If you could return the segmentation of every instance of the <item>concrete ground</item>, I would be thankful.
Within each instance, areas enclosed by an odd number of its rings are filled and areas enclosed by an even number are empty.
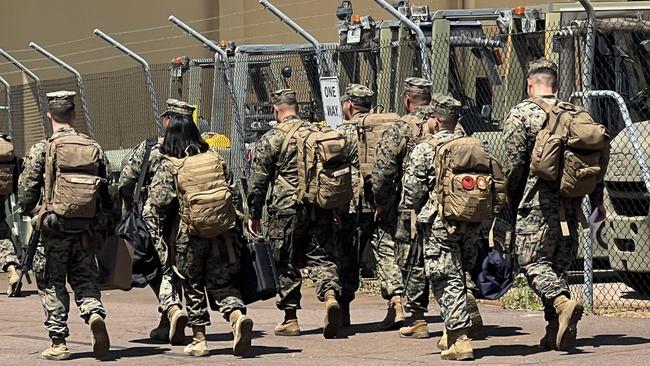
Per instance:
[[[239,359],[231,355],[231,334],[228,324],[217,314],[213,314],[213,325],[207,329],[211,357],[197,359],[183,356],[183,347],[154,343],[148,339],[148,331],[157,323],[158,317],[154,295],[147,289],[137,289],[129,292],[115,291],[102,293],[108,313],[107,323],[112,343],[111,351],[104,362],[109,364],[140,365],[213,364],[231,365],[418,365],[443,364],[434,343],[441,334],[441,324],[437,308],[432,305],[429,314],[430,328],[433,338],[425,340],[400,339],[395,331],[383,332],[376,331],[376,323],[384,317],[385,303],[381,298],[361,294],[353,304],[352,318],[353,326],[340,332],[341,339],[325,340],[321,333],[323,306],[317,302],[311,288],[304,291],[303,310],[298,312],[304,336],[289,338],[273,336],[273,326],[281,318],[272,301],[257,303],[249,307],[249,315],[255,320],[253,348],[248,357]],[[540,352],[537,346],[544,329],[544,321],[542,312],[521,312],[504,310],[499,307],[481,304],[480,308],[485,322],[486,338],[473,341],[477,359],[474,363],[484,365],[527,365],[531,364],[562,365],[650,365],[650,319],[635,319],[586,316],[580,324],[578,346],[574,352]],[[43,326],[43,313],[38,295],[28,286],[29,297],[9,298],[0,294],[0,365],[52,364],[40,359],[40,352],[50,344]],[[69,321],[71,333],[68,343],[74,357],[67,364],[81,365],[97,363],[92,357],[88,328],[79,317],[73,302]],[[6,279],[2,276],[0,289],[6,289]]]

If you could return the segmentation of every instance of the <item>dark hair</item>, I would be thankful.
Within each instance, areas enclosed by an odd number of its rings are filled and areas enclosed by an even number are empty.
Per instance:
[[[61,123],[71,123],[74,118],[74,105],[63,107],[50,107],[49,110],[50,114],[55,121]]]
[[[209,149],[209,145],[203,140],[195,123],[192,121],[190,116],[178,115],[172,116],[166,131],[164,140],[160,150],[162,154],[177,158],[181,158],[199,153],[205,152]]]
[[[431,95],[429,94],[427,95],[419,93],[415,93],[408,91],[404,91],[403,95],[405,95],[409,97],[413,102],[420,103],[423,105],[429,104],[431,101]]]
[[[544,68],[533,71],[528,77],[530,79],[534,79],[540,83],[547,86],[554,88],[552,89],[557,89],[557,84],[558,78],[557,74],[553,69],[547,68]]]
[[[448,115],[436,113],[435,112],[434,116],[444,127],[448,127],[449,128],[454,127],[457,123],[460,117],[460,116],[456,114]]]
[[[350,100],[355,110],[361,113],[367,113],[371,110],[371,106],[353,102]]]

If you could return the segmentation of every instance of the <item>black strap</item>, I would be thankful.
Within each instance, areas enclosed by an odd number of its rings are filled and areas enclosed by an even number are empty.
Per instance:
[[[135,189],[134,198],[134,205],[140,209],[142,208],[141,198],[141,193],[145,178],[148,172],[149,168],[149,158],[153,147],[157,142],[157,138],[147,138],[145,145],[145,151],[142,162],[141,169]]]

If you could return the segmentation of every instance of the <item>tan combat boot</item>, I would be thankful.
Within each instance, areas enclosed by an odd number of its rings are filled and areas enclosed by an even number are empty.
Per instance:
[[[442,351],[446,350],[449,348],[448,343],[448,337],[446,328],[447,327],[443,328],[443,333],[441,337],[438,341],[437,344],[437,348]]]
[[[469,335],[474,338],[478,337],[482,334],[483,323],[481,315],[479,311],[477,300],[471,292],[472,291],[467,291],[467,297],[466,295],[467,303],[467,307],[470,317],[471,322],[471,326],[469,329]]]
[[[467,335],[468,333],[468,329],[462,329],[458,330],[447,330],[448,343],[449,349],[441,351],[441,356],[442,360],[456,360],[460,361],[467,360],[473,360],[474,358],[473,349],[470,340]]]
[[[389,330],[398,329],[404,325],[405,319],[404,310],[402,304],[401,296],[397,295],[392,297],[388,303],[388,307],[387,314],[383,321],[380,324],[380,328],[383,330]]]
[[[556,345],[558,350],[563,351],[568,351],[574,347],[577,333],[577,324],[583,314],[584,309],[583,305],[562,295],[560,295],[554,299],[553,305],[558,316],[558,329],[556,339]]]
[[[296,312],[296,309],[286,309],[285,312],[285,317],[284,321],[276,326],[273,333],[277,336],[298,336],[301,334]]]
[[[557,350],[557,336],[559,325],[558,320],[559,319],[555,318],[547,322],[545,336],[540,340],[540,348],[545,351]]]
[[[184,353],[189,356],[198,357],[208,356],[209,352],[207,343],[205,335],[205,326],[201,325],[201,326],[192,326],[193,334],[193,341],[188,345],[184,348]]]
[[[169,319],[166,313],[162,313],[160,318],[159,323],[157,327],[151,330],[149,335],[151,340],[163,342],[169,342],[169,333],[170,335],[169,328],[170,328]]]
[[[6,294],[9,295],[11,294],[13,286],[18,283],[19,277],[20,279],[19,274],[14,265],[9,265],[7,268],[8,284],[8,288]]]
[[[110,341],[105,322],[101,316],[97,314],[92,314],[90,318],[88,323],[90,327],[92,335],[92,339],[93,351],[95,358],[101,358],[108,353],[110,346]]]
[[[188,322],[188,317],[181,309],[179,305],[174,305],[169,308],[167,312],[167,316],[169,323],[169,328],[168,337],[171,345],[181,345],[185,344],[185,328]]]
[[[233,330],[234,341],[233,342],[233,354],[236,356],[243,356],[251,347],[252,332],[253,326],[253,321],[242,313],[240,310],[235,310],[230,313],[229,318],[231,326]]]
[[[336,298],[336,292],[333,290],[328,290],[325,295],[326,317],[325,315],[323,330],[323,336],[327,339],[333,338],[337,335],[338,329],[341,323],[341,308]]]
[[[410,326],[399,328],[400,337],[405,338],[425,339],[430,337],[428,329],[428,325],[424,316],[424,312],[420,311],[413,311],[411,315],[411,322]]]
[[[47,349],[43,351],[41,355],[43,359],[50,360],[64,360],[69,359],[71,355],[69,350],[64,339],[60,339],[54,338],[52,341],[52,345]]]

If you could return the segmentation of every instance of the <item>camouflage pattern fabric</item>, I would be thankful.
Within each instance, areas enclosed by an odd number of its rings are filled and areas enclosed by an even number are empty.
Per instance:
[[[11,230],[7,223],[3,219],[0,223],[0,270],[5,271],[9,265],[15,265],[15,266],[19,264],[18,258],[13,244],[11,240]]]
[[[557,65],[553,62],[543,58],[541,58],[530,62],[528,66],[527,75],[528,76],[534,72],[546,69],[552,71],[557,75],[558,71]]]
[[[201,238],[188,234],[189,229],[186,223],[180,220],[179,227],[174,246],[175,254],[173,260],[184,279],[182,280],[190,326],[195,325],[209,325],[210,321],[206,293],[216,301],[224,317],[234,310],[239,309],[246,311],[238,289],[232,284],[230,276],[231,267],[228,260],[224,236],[218,237],[212,240]],[[166,264],[169,255],[167,238],[163,235],[164,227],[163,223],[168,222],[168,217],[177,218],[180,214],[180,210],[177,205],[178,197],[171,163],[163,159],[153,178],[149,187],[148,197],[143,210],[143,217],[159,252],[165,253],[163,259]],[[224,171],[228,177],[228,171],[224,163]],[[218,154],[214,150],[205,153]]]
[[[49,333],[50,338],[66,338],[68,334],[67,321],[69,309],[69,297],[66,287],[66,277],[73,290],[76,303],[84,320],[88,321],[90,315],[95,314],[105,317],[106,313],[101,303],[98,285],[98,270],[95,258],[94,247],[90,233],[77,234],[59,233],[50,229],[44,229],[41,234],[41,241],[34,259],[33,269],[36,276],[38,290],[46,316],[45,326]],[[42,140],[31,147],[27,155],[23,171],[19,178],[18,191],[18,206],[23,214],[31,214],[41,197],[45,168],[45,152],[46,140]],[[97,144],[100,154],[99,159],[100,165],[99,176],[106,179],[110,174],[110,166],[101,147]],[[59,128],[51,137],[76,133],[73,128]],[[111,203],[107,194],[102,194],[102,207],[110,207]]]

